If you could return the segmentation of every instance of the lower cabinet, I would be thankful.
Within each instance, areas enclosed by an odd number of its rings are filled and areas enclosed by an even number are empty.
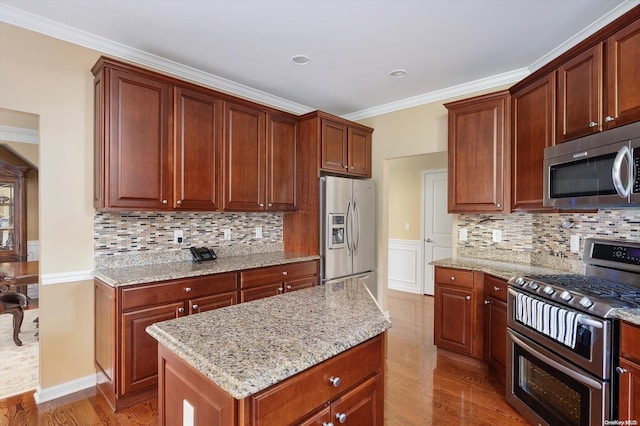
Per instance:
[[[240,272],[240,296],[241,302],[247,302],[284,293],[318,285],[319,281],[319,261],[312,261],[273,266],[244,271]]]
[[[97,387],[114,411],[147,399],[155,395],[157,389],[158,355],[156,340],[146,333],[146,327],[154,323],[237,303],[237,272],[227,273],[149,284],[121,287],[113,287],[98,280],[94,280],[95,298],[95,361],[97,372]]]
[[[159,425],[181,425],[184,417],[185,405],[192,412],[195,423],[219,426],[279,425],[317,425],[321,426],[342,424],[356,426],[382,426],[384,422],[384,370],[385,332],[273,386],[242,400],[235,399],[183,361],[168,349],[160,345]]]
[[[619,421],[637,421],[640,417],[640,327],[622,321],[620,328],[620,340],[621,338],[619,366],[617,370],[619,374]]]
[[[482,359],[483,355],[482,320],[482,273],[441,267],[435,267],[434,332],[434,344],[440,348]]]
[[[484,319],[484,359],[488,364],[489,370],[497,380],[504,384],[506,379],[506,369],[507,359],[506,350],[507,344],[506,340],[507,326],[507,282],[503,280],[489,275],[484,275],[484,302],[485,306]]]

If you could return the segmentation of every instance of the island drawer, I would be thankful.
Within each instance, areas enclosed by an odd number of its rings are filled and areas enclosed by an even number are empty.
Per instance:
[[[485,297],[493,297],[498,300],[505,302],[507,302],[507,282],[501,279],[485,274],[484,279],[484,285]]]
[[[252,425],[290,424],[299,419],[301,414],[310,413],[325,404],[333,400],[346,391],[353,388],[368,378],[382,372],[384,353],[383,335],[379,335],[355,347],[304,371],[251,397],[251,409]],[[339,377],[339,383],[336,387],[332,381]]]
[[[240,285],[242,289],[261,286],[271,283],[282,282],[288,281],[297,278],[307,276],[317,275],[319,271],[319,262],[314,260],[314,261],[287,264],[260,268],[241,272],[240,275]]]
[[[622,321],[620,325],[620,356],[636,363],[640,363],[640,327]]]
[[[447,285],[451,285],[455,286],[468,288],[472,289],[474,285],[473,271],[453,269],[449,268],[437,267],[435,269],[435,282],[440,284]]]
[[[162,283],[123,288],[121,295],[121,302],[123,310],[172,302],[180,300],[184,300],[237,290],[237,275],[234,271],[230,273],[226,273],[168,281]]]

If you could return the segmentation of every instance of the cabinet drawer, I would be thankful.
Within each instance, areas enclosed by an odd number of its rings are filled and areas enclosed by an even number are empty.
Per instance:
[[[241,272],[240,279],[242,289],[260,286],[267,284],[288,281],[300,277],[314,275],[318,275],[319,267],[318,261],[304,262],[273,266],[255,269]]]
[[[122,310],[130,309],[143,306],[148,306],[175,301],[237,290],[237,273],[223,273],[225,274],[210,275],[185,279],[174,280],[156,284],[125,288],[122,291],[121,296]]]
[[[303,372],[252,397],[250,401],[253,421],[254,425],[289,424],[314,411],[344,392],[362,382],[367,378],[381,372],[383,365],[383,335],[378,336]],[[336,387],[331,383],[330,378],[339,378],[341,383]]]
[[[449,268],[435,267],[435,282],[442,284],[450,285],[468,288],[473,288],[474,283],[473,276],[473,271],[461,270],[453,269]]]
[[[620,348],[620,356],[636,363],[640,363],[640,327],[625,322],[621,322],[620,329],[620,339],[621,343]]]
[[[506,302],[507,300],[507,282],[503,280],[489,275],[484,275],[484,285],[485,297],[493,297],[501,301]]]

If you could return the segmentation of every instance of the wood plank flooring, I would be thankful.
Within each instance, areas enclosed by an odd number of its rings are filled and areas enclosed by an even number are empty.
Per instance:
[[[433,344],[433,297],[412,294],[388,290],[388,305],[393,326],[388,334],[385,394],[385,426],[434,425],[501,425],[528,424],[505,402],[504,387],[490,377],[484,363],[438,349]],[[0,426],[98,425],[152,425],[157,423],[157,400],[153,399],[113,414],[104,401],[95,397],[95,391],[91,389],[36,406],[32,392],[0,400]]]

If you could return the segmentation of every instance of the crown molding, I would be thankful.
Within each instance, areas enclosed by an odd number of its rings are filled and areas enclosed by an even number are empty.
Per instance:
[[[78,45],[124,60],[143,66],[220,91],[296,114],[304,114],[313,110],[307,106],[293,102],[224,78],[178,63],[84,31],[35,15],[7,5],[0,5],[2,12],[0,16],[1,21]]]
[[[0,141],[17,142],[35,144],[39,144],[39,131],[37,130],[24,128],[5,125],[0,125]]]
[[[453,98],[453,97],[466,95],[483,90],[495,88],[507,84],[511,84],[519,81],[530,74],[527,67],[516,70],[461,84],[447,88],[426,93],[412,97],[359,111],[342,116],[342,118],[349,120],[359,120],[425,104]]]

